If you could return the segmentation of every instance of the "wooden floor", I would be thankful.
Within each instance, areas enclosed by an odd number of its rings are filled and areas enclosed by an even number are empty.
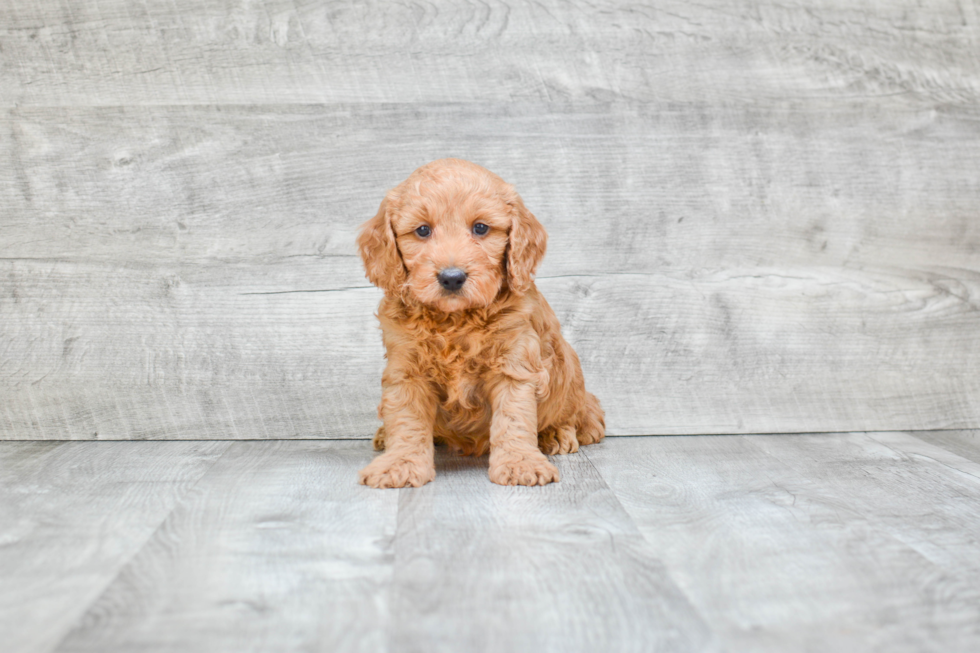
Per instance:
[[[356,485],[356,471],[374,455],[365,441],[227,441],[1,442],[0,460],[0,633],[6,653],[61,651],[505,651],[980,651],[980,430],[756,436],[619,437],[556,459],[563,482],[542,488],[507,488],[488,483],[485,461],[438,453],[436,481],[420,489],[372,490]]]

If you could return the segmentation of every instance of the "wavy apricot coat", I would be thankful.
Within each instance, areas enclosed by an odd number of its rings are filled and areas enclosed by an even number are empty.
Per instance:
[[[489,477],[496,483],[532,485],[558,481],[558,471],[543,455],[575,452],[580,444],[596,443],[604,437],[604,415],[597,399],[585,389],[579,358],[561,334],[558,319],[533,282],[533,273],[544,254],[547,234],[510,185],[484,169],[466,161],[447,159],[425,165],[387,195],[375,217],[363,226],[358,242],[369,280],[386,291],[378,311],[388,363],[382,377],[381,426],[374,437],[375,448],[386,450],[361,472],[361,482],[376,487],[420,486],[435,477],[433,445],[442,442],[463,453],[477,455],[490,451]],[[464,270],[468,276],[461,291],[449,292],[438,286],[438,272],[449,264]],[[477,236],[472,226],[480,221],[490,232]]]

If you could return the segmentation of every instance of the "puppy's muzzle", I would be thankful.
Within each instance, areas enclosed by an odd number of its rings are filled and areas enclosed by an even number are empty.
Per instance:
[[[450,292],[457,292],[463,285],[468,277],[465,271],[455,267],[443,269],[438,275],[438,280],[441,287]]]

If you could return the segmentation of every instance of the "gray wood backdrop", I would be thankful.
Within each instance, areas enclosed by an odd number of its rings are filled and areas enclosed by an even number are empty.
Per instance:
[[[452,155],[477,161],[514,183],[550,233],[550,247],[538,281],[583,360],[587,382],[606,407],[611,434],[774,432],[980,427],[980,5],[967,1],[865,3],[829,0],[792,5],[761,2],[430,2],[424,3],[195,0],[4,0],[0,16],[0,439],[358,438],[372,434],[383,359],[373,312],[381,294],[367,284],[354,249],[355,228],[373,214],[384,192],[428,160]]]

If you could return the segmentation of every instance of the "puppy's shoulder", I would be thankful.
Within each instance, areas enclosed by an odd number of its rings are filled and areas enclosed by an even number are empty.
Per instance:
[[[531,327],[540,335],[548,334],[560,330],[560,326],[557,316],[545,298],[533,283],[527,293],[522,297],[523,303],[523,311]]]
[[[383,335],[384,344],[389,350],[393,347],[405,346],[424,339],[433,332],[433,327],[423,314],[409,306],[399,299],[385,295],[379,306],[377,315]]]

